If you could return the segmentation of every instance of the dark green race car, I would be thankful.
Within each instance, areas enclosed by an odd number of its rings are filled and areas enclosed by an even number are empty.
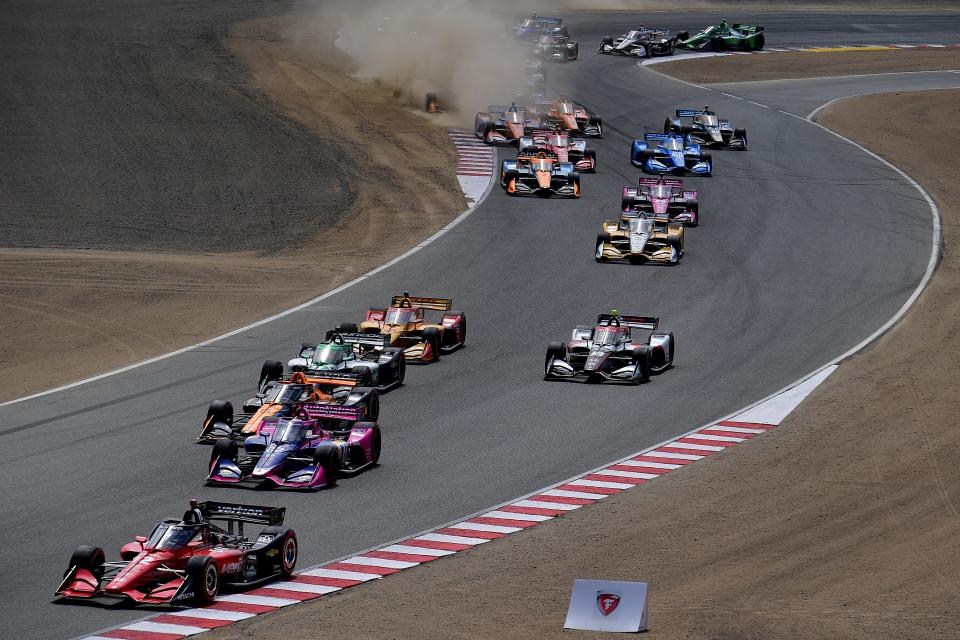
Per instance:
[[[678,32],[676,47],[697,50],[703,50],[722,51],[727,49],[746,50],[759,50],[763,48],[765,40],[762,26],[756,26],[740,24],[729,24],[723,19],[720,24],[709,26],[691,37],[688,32]]]

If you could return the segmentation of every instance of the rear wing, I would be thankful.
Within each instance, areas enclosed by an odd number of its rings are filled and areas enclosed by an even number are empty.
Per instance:
[[[631,328],[650,330],[655,331],[659,324],[659,317],[634,316],[624,315],[614,316],[610,314],[598,314],[598,324],[609,326],[614,318],[618,318],[620,322],[620,326],[627,326]]]
[[[534,144],[525,148],[517,154],[517,159],[536,159],[542,155],[545,159],[559,160],[559,156],[552,150],[545,147],[541,147],[534,143]]]
[[[420,297],[410,296],[406,291],[404,294],[399,296],[393,296],[391,300],[391,307],[406,308],[420,308],[429,310],[448,311],[452,309],[452,299],[446,298]]]
[[[673,134],[659,133],[644,133],[644,141],[661,141],[668,140],[681,137],[681,136]]]
[[[512,110],[520,113],[524,112],[524,107],[518,107],[513,105],[509,106],[501,105],[488,105],[488,113],[493,114],[503,114],[508,112]]]
[[[299,409],[299,413],[307,415],[308,419],[336,419],[356,422],[362,420],[365,416],[365,408],[361,406],[350,405],[350,406],[333,403],[305,403]]]
[[[677,118],[688,117],[693,117],[699,115],[716,115],[716,113],[707,109],[700,110],[684,109],[679,109],[675,112]]]
[[[344,343],[379,348],[390,346],[391,338],[390,334],[372,333],[343,333],[336,330],[331,330],[326,333],[326,341],[329,342],[337,335],[341,337]]]
[[[258,506],[208,501],[197,504],[199,509],[206,519],[234,522],[258,524],[270,526],[281,526],[285,516],[285,507]]]
[[[642,187],[649,187],[661,185],[682,189],[683,185],[683,181],[678,179],[656,178],[648,178],[640,177],[637,184]]]
[[[361,375],[355,373],[343,371],[330,371],[308,370],[305,372],[299,371],[284,375],[281,380],[282,383],[303,384],[335,384],[339,386],[357,386],[360,381]]]

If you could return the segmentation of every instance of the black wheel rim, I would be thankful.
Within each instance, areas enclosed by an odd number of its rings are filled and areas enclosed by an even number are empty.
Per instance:
[[[205,573],[204,584],[205,590],[208,595],[212,596],[217,593],[218,583],[218,578],[215,565],[212,562],[207,568]]]
[[[297,557],[297,546],[296,539],[291,536],[284,542],[283,557],[284,566],[288,571],[292,570],[295,565]]]

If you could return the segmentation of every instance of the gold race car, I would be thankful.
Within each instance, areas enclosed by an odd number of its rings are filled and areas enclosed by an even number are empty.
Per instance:
[[[463,346],[465,342],[466,328],[465,314],[461,312],[451,312],[452,300],[447,298],[415,297],[404,291],[403,295],[393,296],[389,309],[369,309],[363,322],[358,326],[352,323],[341,324],[340,329],[345,332],[376,333],[390,335],[390,346],[403,348],[407,362],[429,363],[439,359],[441,353],[449,353]],[[439,323],[429,323],[424,318],[424,310],[444,312]]]
[[[627,260],[632,263],[652,262],[676,265],[684,254],[684,229],[681,224],[671,223],[666,216],[655,217],[641,211],[629,210],[622,213],[618,221],[604,221],[601,226],[601,231],[597,236],[595,257],[598,262]]]

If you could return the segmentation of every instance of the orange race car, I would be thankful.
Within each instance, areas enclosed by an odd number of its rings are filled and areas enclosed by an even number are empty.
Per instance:
[[[534,114],[532,114],[539,128],[550,129],[560,129],[571,135],[602,138],[602,120],[582,105],[561,94],[556,100],[544,101],[537,101]]]
[[[243,413],[235,414],[232,402],[218,400],[211,403],[196,442],[202,444],[211,444],[222,438],[242,439],[257,432],[258,427],[264,419],[276,417],[297,417],[303,405],[318,402],[333,402],[345,405],[363,407],[365,414],[362,420],[375,421],[379,418],[379,396],[376,389],[359,385],[363,377],[354,373],[327,371],[312,375],[299,372],[284,376],[282,362],[266,362],[261,373],[261,385],[258,394],[243,403]]]
[[[353,323],[342,323],[339,328],[345,332],[378,333],[391,336],[390,345],[403,348],[407,362],[429,363],[438,359],[442,353],[449,353],[463,346],[465,342],[466,328],[465,314],[461,312],[451,312],[452,300],[447,298],[414,297],[405,291],[403,295],[394,296],[388,309],[369,309],[363,322],[358,326]],[[428,323],[424,318],[424,310],[445,311],[439,323]]]

